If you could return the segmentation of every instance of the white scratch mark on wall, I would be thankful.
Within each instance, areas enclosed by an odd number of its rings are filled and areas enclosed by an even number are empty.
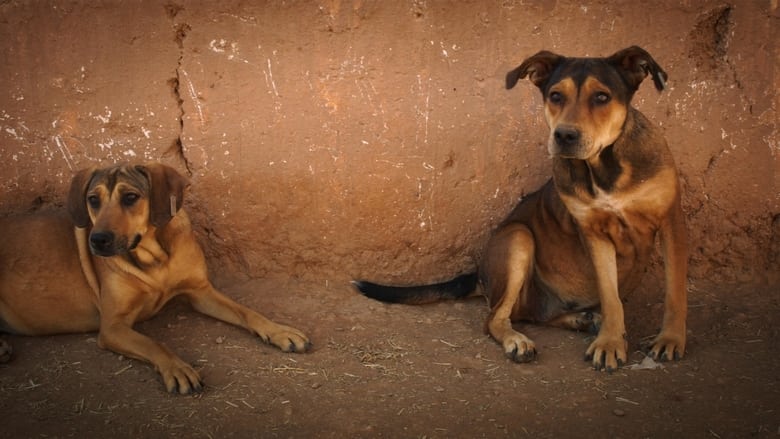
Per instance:
[[[205,119],[202,107],[193,83],[190,79],[188,73],[182,68],[180,70],[185,80],[187,85],[187,89],[192,100],[197,110],[199,119],[202,126],[205,122]]]
[[[267,82],[270,78],[270,84],[272,88],[273,92],[276,97],[280,97],[273,77],[272,66],[270,58],[268,58],[267,61],[268,70],[268,74],[266,78]]]
[[[68,167],[72,172],[73,168],[72,161],[73,157],[67,145],[61,137],[60,135],[57,135],[53,138]]]
[[[420,105],[416,105],[416,113],[418,117],[418,132],[415,133],[415,144],[419,144],[419,131],[422,130],[423,138],[423,144],[427,145],[428,141],[429,129],[430,103],[430,86],[431,78],[429,77],[426,84],[424,86],[421,76],[417,74],[417,91],[421,96],[424,95],[424,105],[422,109]]]

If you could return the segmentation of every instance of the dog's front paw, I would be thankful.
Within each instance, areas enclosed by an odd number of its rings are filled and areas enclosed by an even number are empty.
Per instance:
[[[533,361],[536,357],[537,353],[534,341],[522,334],[517,332],[513,332],[505,337],[502,343],[506,357],[518,363],[525,363]]]
[[[267,334],[261,334],[260,336],[264,341],[273,345],[285,352],[291,352],[302,353],[308,351],[312,345],[307,336],[297,329],[284,325],[277,325]]]
[[[659,361],[679,360],[684,356],[686,339],[684,332],[682,334],[671,332],[662,331],[653,341],[648,355],[654,360]]]
[[[11,346],[6,342],[0,338],[0,364],[10,361],[12,354],[13,350]]]
[[[604,369],[608,372],[612,372],[618,369],[622,365],[626,363],[627,357],[627,342],[624,334],[615,335],[609,334],[599,334],[587,349],[585,356],[585,361],[591,361],[595,370],[600,370]]]
[[[172,358],[166,364],[157,366],[157,369],[161,376],[166,389],[170,393],[178,393],[184,395],[199,392],[203,390],[203,384],[199,375],[189,364],[178,358]]]

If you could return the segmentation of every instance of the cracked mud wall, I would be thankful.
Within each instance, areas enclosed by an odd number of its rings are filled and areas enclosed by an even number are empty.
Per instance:
[[[527,81],[510,91],[503,90],[504,74],[536,50],[547,49],[570,55],[608,55],[632,43],[645,47],[670,75],[669,90],[660,95],[644,83],[633,103],[663,128],[682,173],[691,243],[691,277],[748,282],[779,282],[780,188],[778,181],[778,11],[776,2],[663,1],[639,5],[634,2],[498,1],[494,2],[418,1],[160,2],[32,2],[0,1],[0,161],[0,213],[61,206],[72,171],[91,165],[110,162],[160,160],[189,175],[193,184],[186,201],[215,272],[251,276],[285,276],[342,280],[356,275],[391,281],[430,281],[472,269],[489,233],[520,196],[536,189],[550,174],[544,144],[547,134],[537,90]]]

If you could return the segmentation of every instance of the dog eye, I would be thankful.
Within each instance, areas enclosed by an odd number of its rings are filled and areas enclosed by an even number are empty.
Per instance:
[[[87,202],[92,209],[98,209],[100,206],[100,198],[96,195],[91,195],[87,197]]]
[[[126,206],[132,206],[139,199],[139,195],[135,193],[129,192],[131,193],[126,193],[122,195],[122,199],[121,200],[123,205]]]
[[[594,103],[598,105],[602,105],[607,103],[611,100],[611,96],[608,94],[604,92],[599,92],[594,95]]]
[[[553,91],[555,92],[550,93],[549,97],[548,98],[549,101],[554,104],[558,104],[562,103],[564,99],[562,94],[559,92]]]

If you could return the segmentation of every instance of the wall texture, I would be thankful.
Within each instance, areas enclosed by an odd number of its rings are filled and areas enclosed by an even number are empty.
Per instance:
[[[189,175],[193,184],[186,204],[216,271],[253,277],[283,275],[315,279],[367,277],[389,281],[441,279],[472,269],[490,230],[524,193],[531,192],[548,178],[550,165],[544,146],[547,137],[538,91],[526,80],[509,92],[502,87],[505,73],[537,50],[548,49],[567,55],[607,55],[635,43],[647,49],[670,75],[669,90],[659,95],[647,81],[633,103],[663,128],[677,160],[684,185],[691,244],[691,277],[732,281],[779,282],[780,210],[778,113],[780,17],[776,1],[563,1],[532,0],[476,1],[270,1],[266,2],[42,1],[5,0],[0,2],[0,211],[4,213],[60,206],[73,171],[97,163],[160,160]]]

